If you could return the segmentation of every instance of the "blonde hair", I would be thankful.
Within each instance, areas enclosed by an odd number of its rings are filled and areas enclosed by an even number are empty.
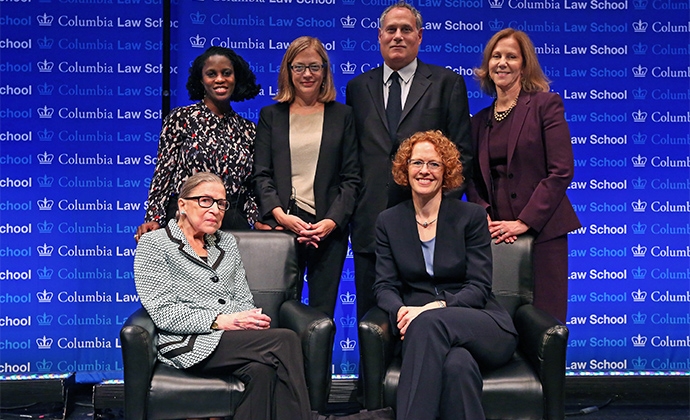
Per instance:
[[[292,62],[298,54],[310,48],[312,49],[321,57],[323,66],[323,80],[319,94],[318,101],[323,103],[327,103],[335,100],[336,94],[332,73],[330,69],[330,62],[325,48],[318,38],[307,36],[302,36],[292,41],[284,55],[280,67],[278,81],[278,93],[272,98],[279,102],[284,102],[291,103],[295,100],[296,92],[291,76],[291,68]]]

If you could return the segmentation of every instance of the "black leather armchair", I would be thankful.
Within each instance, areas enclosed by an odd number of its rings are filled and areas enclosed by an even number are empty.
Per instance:
[[[296,282],[300,280],[294,238],[282,232],[250,231],[233,232],[236,237],[250,287],[257,307],[261,307],[272,319],[272,326],[292,329],[300,336],[303,349],[306,378],[312,410],[324,411],[327,402],[330,385],[330,371],[335,324],[327,315],[300,303],[296,298]],[[140,308],[129,317],[120,332],[124,369],[125,393],[125,418],[129,420],[199,418],[232,416],[244,390],[244,384],[233,376],[201,376],[171,367],[157,361],[156,353],[156,328],[144,308]]]
[[[533,237],[522,234],[514,244],[492,244],[493,258],[493,291],[499,301],[511,315],[519,334],[518,348],[509,363],[495,370],[483,372],[483,388],[482,403],[487,419],[564,419],[565,377],[565,357],[569,330],[561,322],[532,305],[533,287],[531,258]],[[400,357],[393,354],[398,340],[392,334],[387,314],[376,306],[364,316],[359,325],[359,338],[362,351],[361,367],[363,378],[365,406],[370,410],[388,406],[395,407],[400,368]]]

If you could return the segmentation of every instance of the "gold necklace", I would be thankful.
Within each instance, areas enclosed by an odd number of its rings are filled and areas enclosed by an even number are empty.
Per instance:
[[[511,105],[507,110],[503,111],[496,111],[496,102],[494,102],[494,119],[498,122],[499,122],[506,118],[511,112],[516,105],[518,100],[519,94],[515,98]]]

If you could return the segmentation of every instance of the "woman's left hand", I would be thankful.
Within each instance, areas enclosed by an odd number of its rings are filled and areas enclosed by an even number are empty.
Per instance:
[[[489,224],[489,230],[492,238],[496,239],[496,244],[503,242],[511,244],[516,241],[518,236],[526,232],[530,227],[520,220],[510,221],[501,220],[499,221],[491,221]]]
[[[231,314],[221,314],[215,319],[219,329],[226,330],[258,330],[270,328],[270,324],[271,318],[267,315],[262,313],[261,309],[258,308]]]
[[[316,223],[310,224],[310,228],[301,230],[297,239],[298,242],[304,244],[313,246],[318,249],[318,243],[327,237],[336,227],[336,223],[331,219],[324,219]]]
[[[433,301],[423,306],[403,306],[398,310],[397,317],[397,326],[400,331],[401,339],[404,339],[405,334],[411,322],[418,316],[422,313],[430,309],[440,309],[439,301]]]

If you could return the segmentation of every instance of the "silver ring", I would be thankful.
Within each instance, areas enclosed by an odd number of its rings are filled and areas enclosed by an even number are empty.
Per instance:
[[[502,236],[504,233],[503,229],[500,229],[499,232]]]
[[[134,237],[135,240],[139,237],[135,234]]]

